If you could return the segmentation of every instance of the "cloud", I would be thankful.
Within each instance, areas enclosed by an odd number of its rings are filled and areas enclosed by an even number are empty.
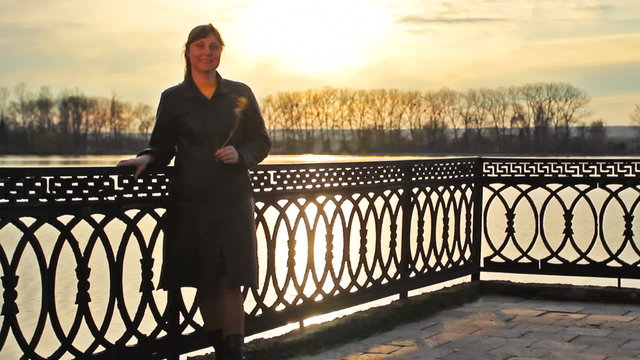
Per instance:
[[[496,23],[505,22],[509,19],[499,18],[485,18],[481,17],[471,18],[448,18],[444,17],[430,18],[420,16],[412,15],[408,15],[410,16],[405,16],[396,20],[395,23],[400,24],[431,24],[446,25],[469,24]]]

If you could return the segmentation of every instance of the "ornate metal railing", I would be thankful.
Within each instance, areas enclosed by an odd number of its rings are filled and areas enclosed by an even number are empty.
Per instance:
[[[617,278],[619,285],[622,278],[640,278],[640,245],[635,235],[640,224],[635,218],[640,211],[640,160],[634,159],[484,159],[483,166],[484,203],[483,208],[483,271],[506,272],[547,275],[564,275]]]
[[[452,159],[320,164],[262,165],[251,173],[255,190],[260,269],[258,289],[245,290],[248,333],[257,333],[305,318],[395,294],[405,297],[409,290],[469,275],[477,281],[481,270],[541,274],[558,274],[638,278],[639,251],[634,238],[634,215],[637,210],[639,160],[569,160],[456,158]],[[153,290],[158,281],[162,240],[162,222],[171,168],[134,181],[128,169],[113,168],[0,168],[0,261],[3,292],[0,356],[11,358],[166,358],[207,346],[206,339],[198,331],[202,323],[190,289],[175,293]]]

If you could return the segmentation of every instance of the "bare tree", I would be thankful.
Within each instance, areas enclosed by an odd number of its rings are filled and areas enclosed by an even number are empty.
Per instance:
[[[407,127],[409,130],[412,142],[421,144],[426,141],[424,134],[425,121],[426,103],[424,100],[425,95],[424,95],[417,91],[410,91],[405,94],[405,100],[407,108],[406,114],[407,122]]]
[[[152,107],[150,105],[142,103],[138,103],[133,110],[134,123],[137,123],[137,128],[138,132],[143,133],[148,133],[154,121],[154,116]]]
[[[122,102],[116,93],[113,93],[110,100],[108,117],[107,120],[108,128],[113,138],[120,138],[125,131],[129,130],[131,124],[133,119],[132,116],[132,107],[130,103]]]
[[[53,129],[54,117],[53,112],[55,108],[55,103],[50,88],[46,86],[41,87],[41,88],[37,99],[33,100],[35,103],[37,128],[41,131]]]
[[[631,121],[631,125],[636,127],[637,136],[640,138],[640,103],[635,105],[632,111],[629,116],[629,117]]]
[[[481,131],[486,119],[486,115],[482,103],[482,99],[478,90],[473,89],[469,89],[460,97],[459,106],[459,115],[461,118],[464,128],[464,138],[467,143],[469,142],[472,128],[475,132],[475,137],[474,142],[478,142],[481,137]]]
[[[93,135],[96,140],[100,138],[103,133],[107,131],[107,124],[110,112],[111,99],[102,97],[98,98],[88,98],[88,104],[86,123],[86,132]]]
[[[634,108],[630,115],[629,115],[631,120],[631,124],[635,126],[640,126],[640,104],[636,104],[634,107]]]
[[[374,101],[374,97],[370,91],[362,90],[357,90],[355,94],[354,121],[356,130],[356,138],[357,148],[360,152],[369,150],[371,145],[372,137],[372,131],[376,128],[377,124],[375,122],[372,107]]]
[[[262,99],[260,106],[262,114],[265,120],[266,125],[269,130],[270,136],[274,144],[278,143],[280,139],[279,132],[283,130],[282,118],[282,114],[279,107],[277,107],[275,103],[275,99],[273,95],[268,95]]]
[[[498,149],[498,151],[503,151],[505,147],[506,130],[510,119],[512,118],[510,111],[512,107],[508,96],[507,89],[503,88],[497,89],[483,89],[479,92],[482,99],[482,105],[486,114],[487,114],[492,126]]]
[[[448,106],[446,97],[447,93],[440,91],[429,91],[424,94],[425,110],[425,122],[423,125],[424,135],[427,141],[432,148],[436,148],[443,143],[445,136],[446,122]]]
[[[348,153],[352,152],[352,142],[351,140],[355,138],[356,127],[355,126],[355,108],[356,110],[355,94],[353,90],[349,89],[339,89],[336,95],[336,101],[335,108],[333,115],[332,129],[336,130],[340,130],[341,138],[341,152]]]
[[[582,119],[592,114],[586,107],[590,102],[590,97],[583,91],[578,89],[572,85],[561,83],[556,85],[558,90],[554,99],[556,119],[554,123],[556,137],[561,141],[567,142],[570,136],[570,128],[576,124]]]
[[[0,87],[0,121],[3,121],[8,128],[9,124],[9,89],[6,87]]]
[[[455,141],[458,137],[458,132],[460,125],[460,119],[458,108],[458,103],[460,98],[460,94],[453,90],[447,88],[443,88],[438,90],[439,96],[443,104],[443,115],[444,127],[448,129],[449,123],[453,131]]]
[[[14,91],[15,100],[11,102],[9,107],[14,117],[19,125],[26,129],[32,127],[32,113],[30,105],[30,101],[33,95],[29,92],[25,83],[20,83],[14,87]]]

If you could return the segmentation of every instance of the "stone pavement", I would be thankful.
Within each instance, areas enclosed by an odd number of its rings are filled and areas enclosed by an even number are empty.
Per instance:
[[[384,332],[328,350],[319,354],[294,357],[293,360],[333,360],[424,359],[515,360],[556,359],[621,360],[640,359],[640,305],[612,304],[589,302],[541,300],[507,296],[485,295],[474,302],[452,309],[439,312],[421,321],[398,326],[390,331]]]

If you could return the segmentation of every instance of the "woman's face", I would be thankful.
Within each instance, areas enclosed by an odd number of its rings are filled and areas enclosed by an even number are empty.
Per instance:
[[[187,57],[188,55],[192,72],[196,72],[207,73],[216,70],[219,65],[222,51],[222,46],[216,37],[212,34],[207,37],[198,40],[189,45]]]

